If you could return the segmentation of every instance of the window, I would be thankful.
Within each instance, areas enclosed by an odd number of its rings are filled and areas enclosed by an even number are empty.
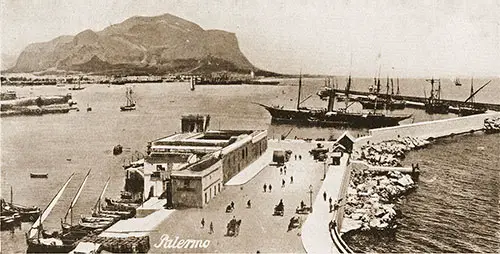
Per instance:
[[[214,196],[217,195],[217,188],[216,187],[218,186],[214,186]]]
[[[221,189],[220,191],[221,187],[220,189],[221,185],[219,182],[218,187],[218,191],[220,194]]]
[[[184,180],[184,188],[189,188],[190,184],[190,180]]]
[[[205,191],[204,195],[205,193],[204,197],[205,195],[205,203],[208,203],[207,194]]]

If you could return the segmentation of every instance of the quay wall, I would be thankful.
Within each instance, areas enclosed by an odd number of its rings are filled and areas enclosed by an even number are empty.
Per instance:
[[[425,138],[423,139],[432,138],[438,138],[456,134],[466,133],[472,131],[482,130],[484,127],[484,120],[487,118],[500,117],[500,112],[490,112],[492,113],[487,113],[462,117],[430,121],[398,126],[373,129],[369,129],[369,136],[361,137],[356,140],[355,146],[360,146],[368,143],[366,142],[375,143],[390,140],[394,140],[398,138],[407,136]]]
[[[347,191],[349,186],[351,176],[352,166],[351,162],[350,161],[350,154],[346,164],[346,168],[344,172],[338,195],[337,200],[341,200],[339,206],[340,204],[339,208],[334,215],[334,219],[337,223],[337,227],[339,231],[342,227],[342,224],[344,216],[344,212],[346,200]]]

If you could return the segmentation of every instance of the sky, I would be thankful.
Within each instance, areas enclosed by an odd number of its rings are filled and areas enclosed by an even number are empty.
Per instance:
[[[1,30],[0,49],[3,54],[19,54],[29,43],[47,41],[61,35],[74,35],[86,29],[98,31],[112,24],[119,23],[132,16],[153,16],[169,13],[196,23],[205,29],[220,29],[235,33],[241,50],[256,67],[281,73],[305,73],[372,77],[380,71],[381,76],[415,77],[500,76],[500,0],[456,0],[452,1],[408,0],[351,0],[272,0],[214,0],[210,1],[174,0],[19,0],[1,0]]]

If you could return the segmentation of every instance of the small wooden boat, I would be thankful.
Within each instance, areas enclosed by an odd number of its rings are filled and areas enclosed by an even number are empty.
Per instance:
[[[33,178],[48,178],[48,173],[30,173],[30,177]]]
[[[65,234],[57,237],[44,237],[43,223],[50,213],[62,195],[62,194],[74,175],[72,174],[43,211],[40,216],[33,224],[29,230],[26,234],[26,243],[28,247],[27,253],[39,252],[44,253],[67,253],[76,247],[78,239],[69,234]]]
[[[113,153],[114,155],[118,155],[122,153],[123,151],[123,147],[119,144],[117,145],[113,148]]]

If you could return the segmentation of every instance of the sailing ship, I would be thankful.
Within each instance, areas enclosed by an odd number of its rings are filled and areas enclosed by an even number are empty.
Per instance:
[[[30,253],[34,252],[39,253],[67,253],[75,248],[78,240],[70,234],[66,234],[58,235],[55,234],[51,235],[47,234],[43,228],[43,223],[49,215],[56,204],[61,197],[64,191],[75,174],[73,173],[59,190],[38,218],[33,224],[29,230],[26,234],[26,240],[28,248],[26,252]]]
[[[427,99],[424,105],[425,107],[425,112],[429,113],[430,114],[447,114],[449,111],[449,105],[441,100],[441,84],[440,79],[436,79],[432,78],[431,79],[427,79],[425,80],[431,84],[431,86],[430,97],[428,98]],[[436,90],[434,86],[435,82],[436,83],[438,84],[438,88]]]
[[[85,218],[85,221],[92,222],[97,220],[93,218],[111,218],[115,220],[126,219],[134,217],[136,212],[135,208],[131,209],[126,209],[120,210],[116,207],[109,206],[102,206],[102,203],[104,196],[105,191],[109,183],[109,177],[108,180],[105,185],[95,205],[93,211],[92,216],[90,219],[89,217]]]
[[[81,87],[81,83],[82,77],[80,77],[78,81],[77,86],[75,83],[73,87],[67,88],[70,90],[83,90],[84,88],[85,87]]]
[[[279,122],[302,124],[325,126],[348,126],[356,128],[372,128],[392,126],[398,125],[400,121],[410,118],[412,114],[396,115],[386,115],[382,113],[372,112],[360,112],[362,113],[348,112],[347,110],[349,106],[349,92],[352,80],[350,75],[346,86],[346,108],[334,109],[335,97],[336,97],[335,90],[331,87],[325,87],[323,91],[318,92],[318,96],[323,99],[328,99],[328,108],[314,109],[300,106],[301,102],[302,77],[300,75],[299,80],[299,89],[296,109],[287,109],[277,106],[268,106],[261,104],[271,115],[273,122],[281,123]]]
[[[479,90],[474,91],[473,82],[473,78],[471,78],[470,96],[464,101],[464,105],[460,105],[457,107],[450,107],[450,112],[458,114],[460,116],[466,116],[485,113],[488,109],[484,107],[479,107],[474,104],[474,96],[491,82],[491,80],[486,83],[478,89]],[[472,103],[469,107],[468,103]]]
[[[127,87],[126,90],[126,105],[120,107],[121,111],[129,111],[134,110],[136,109],[135,105],[136,106],[135,102],[132,96],[132,89],[131,87]]]
[[[375,78],[374,81],[376,88],[375,93],[370,94],[366,97],[359,97],[355,99],[357,101],[361,103],[364,109],[384,109],[389,110],[404,109],[406,106],[406,102],[402,100],[397,100],[393,98],[394,92],[394,84],[393,79],[390,79],[391,87],[391,94],[389,94],[389,78],[387,78],[387,86],[386,99],[379,97],[380,91],[380,78]],[[399,95],[399,79],[397,79],[397,95]],[[373,89],[370,89],[370,92],[373,92]]]

